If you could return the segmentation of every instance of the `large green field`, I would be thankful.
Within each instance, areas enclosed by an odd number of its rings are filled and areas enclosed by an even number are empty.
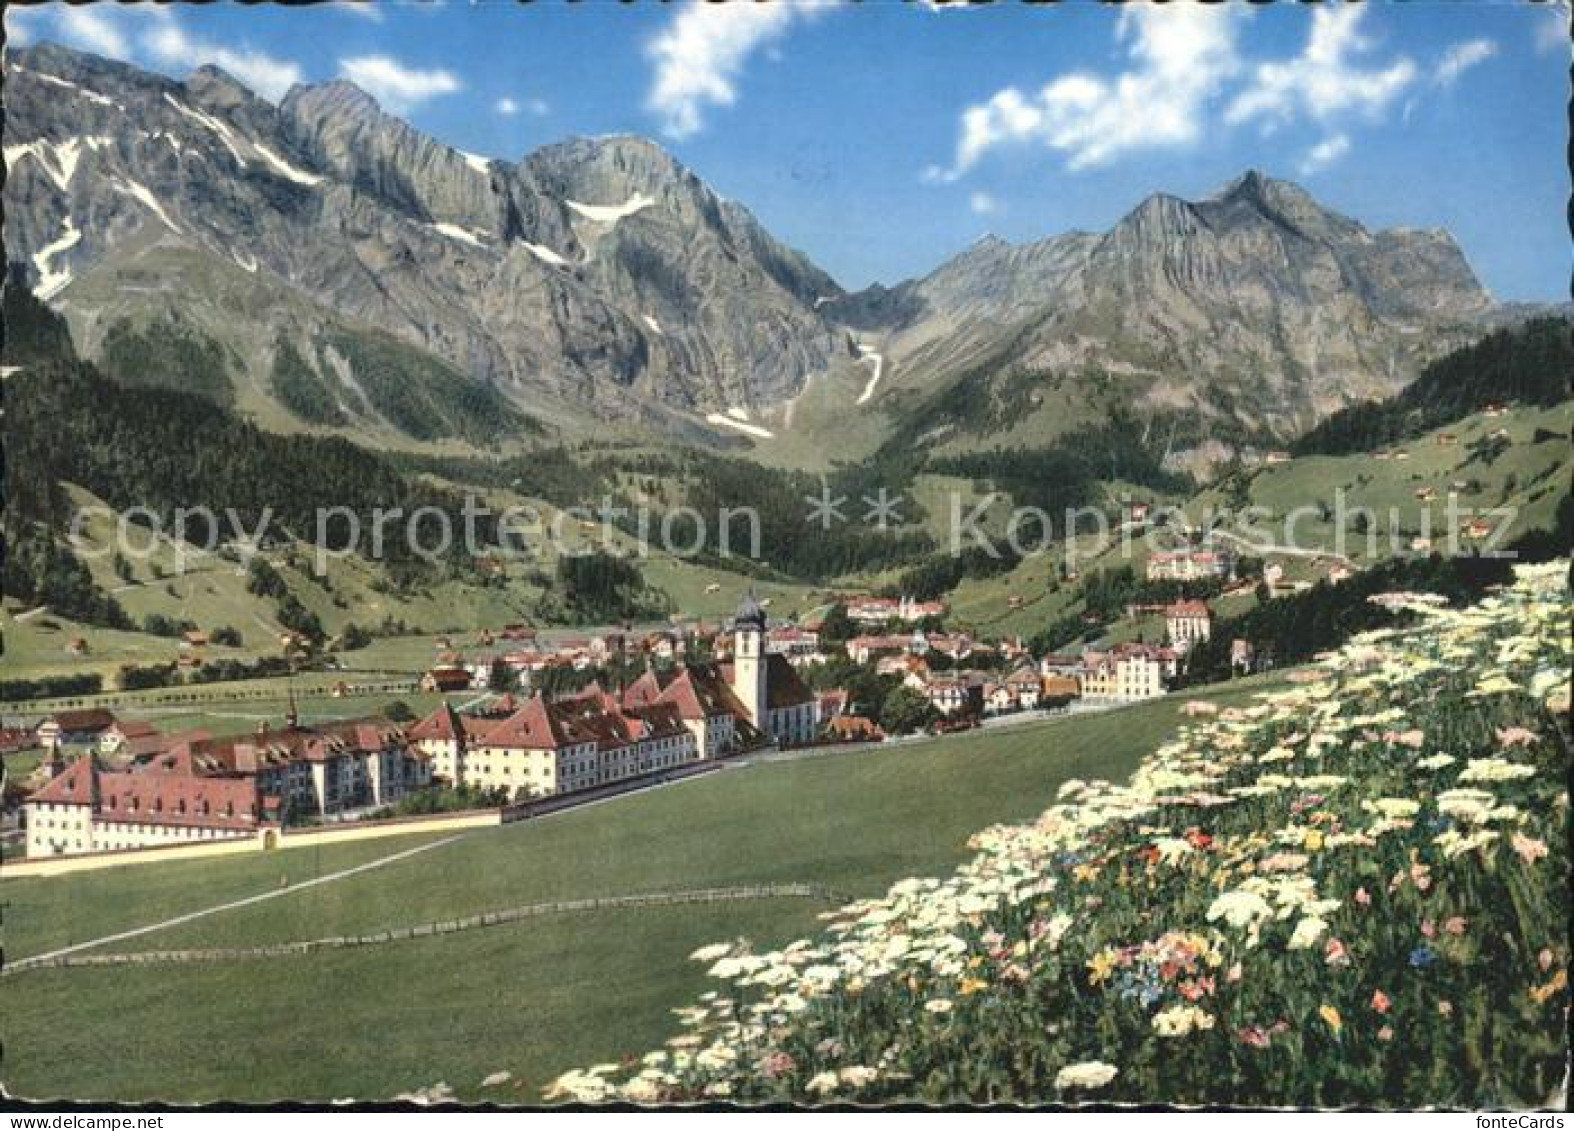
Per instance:
[[[808,933],[824,905],[801,898],[578,913],[454,935],[309,956],[194,965],[29,971],[0,982],[4,1086],[15,1095],[172,1100],[383,1097],[445,1081],[463,1098],[534,1099],[535,1088],[567,1066],[614,1058],[658,1043],[673,1028],[668,1010],[703,990],[701,971],[685,957],[703,943],[739,936],[779,944]],[[547,900],[770,882],[815,882],[851,897],[875,894],[903,875],[944,873],[967,856],[967,837],[992,823],[1034,816],[1068,777],[1123,778],[1176,723],[1181,702],[1174,698],[1112,712],[1024,725],[919,744],[755,764],[531,822],[480,831],[381,868],[111,945],[122,950],[237,945],[366,932]],[[404,839],[4,883],[6,952],[15,959],[107,935],[343,869],[420,843]],[[506,1069],[529,1090],[480,1091],[481,1078]],[[1241,684],[1215,695],[1246,697],[1255,685]]]

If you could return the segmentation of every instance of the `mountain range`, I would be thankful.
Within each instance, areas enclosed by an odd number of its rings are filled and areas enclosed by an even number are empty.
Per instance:
[[[1105,233],[1073,232],[1022,246],[987,237],[923,278],[852,293],[652,142],[634,137],[575,139],[536,150],[515,163],[460,152],[412,128],[346,81],[294,88],[275,106],[212,66],[179,81],[46,43],[8,54],[5,73],[6,250],[29,287],[68,317],[77,341],[113,375],[207,391],[272,428],[351,432],[399,445],[511,446],[537,437],[632,437],[740,447],[783,463],[816,449],[852,459],[885,443],[1032,445],[1120,405],[1171,431],[1171,445],[1206,458],[1237,445],[1290,437],[1353,400],[1395,392],[1432,359],[1504,317],[1445,230],[1369,230],[1321,205],[1299,186],[1251,171],[1202,202],[1154,194]]]

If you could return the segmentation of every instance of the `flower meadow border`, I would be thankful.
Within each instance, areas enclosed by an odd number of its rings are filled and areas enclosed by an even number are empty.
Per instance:
[[[1365,634],[1244,709],[1191,702],[1180,734],[1154,751],[1127,784],[1069,781],[1035,824],[987,828],[970,841],[977,854],[947,879],[905,879],[885,894],[826,914],[823,934],[762,954],[738,940],[695,952],[722,986],[676,1012],[683,1031],[646,1057],[564,1073],[546,1094],[586,1102],[1076,1102],[1399,1107],[1520,1107],[1559,1103],[1566,1065],[1570,608],[1566,562],[1519,569],[1514,585],[1472,607],[1452,611],[1420,598],[1407,602],[1419,624]]]

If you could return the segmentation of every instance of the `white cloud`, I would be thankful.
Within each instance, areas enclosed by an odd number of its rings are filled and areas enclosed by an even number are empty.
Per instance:
[[[1493,40],[1482,38],[1453,44],[1444,55],[1438,66],[1435,76],[1437,84],[1445,87],[1450,86],[1468,70],[1498,53],[1498,44]]]
[[[550,106],[546,101],[540,98],[528,98],[522,102],[510,96],[504,96],[497,99],[494,105],[494,111],[500,115],[510,117],[516,116],[522,112],[527,112],[535,116],[544,116],[550,113]]]
[[[1347,135],[1341,133],[1328,137],[1311,148],[1302,159],[1299,166],[1301,176],[1310,176],[1321,171],[1344,157],[1350,150],[1351,144]]]
[[[1536,25],[1535,40],[1538,52],[1545,53],[1556,51],[1568,52],[1570,43],[1571,5],[1565,2],[1558,2],[1545,5],[1541,9],[1542,14]]]
[[[665,29],[650,41],[645,50],[656,66],[646,106],[661,119],[663,132],[676,140],[692,136],[703,128],[706,108],[731,106],[737,99],[736,84],[750,55],[785,33],[794,21],[826,11],[826,5],[808,0],[762,4],[744,1],[719,4],[694,2],[683,5]]]
[[[46,9],[39,7],[31,7],[25,8],[8,6],[4,9],[3,20],[8,46],[18,47],[25,46],[36,39],[39,24],[46,14]]]
[[[339,61],[341,75],[374,96],[386,108],[395,112],[408,111],[434,97],[459,91],[463,84],[451,73],[443,69],[425,70],[408,67],[388,55],[369,55],[344,58]]]
[[[56,30],[62,39],[94,53],[123,60],[129,55],[130,43],[109,14],[110,9],[83,5],[64,8],[56,17]]]
[[[1201,139],[1209,104],[1240,65],[1235,51],[1238,20],[1235,8],[1175,4],[1159,7],[1134,5],[1121,9],[1116,36],[1125,45],[1130,68],[1112,77],[1079,71],[1058,76],[1034,94],[1010,86],[964,111],[952,168],[926,170],[925,180],[956,180],[990,153],[1001,146],[1037,143],[1064,155],[1069,169],[1079,170],[1105,164],[1127,153],[1142,149],[1187,147]]]
[[[335,9],[351,13],[366,19],[371,22],[381,24],[384,19],[384,14],[377,0],[336,0],[331,6]]]
[[[1303,53],[1290,60],[1263,63],[1256,67],[1249,85],[1233,99],[1224,116],[1229,125],[1261,120],[1265,130],[1271,130],[1303,114],[1326,126],[1354,117],[1379,120],[1393,101],[1416,81],[1419,69],[1409,57],[1399,56],[1389,63],[1364,69],[1355,58],[1370,51],[1374,44],[1360,34],[1360,24],[1366,9],[1360,6],[1322,7],[1313,11],[1311,28]]]
[[[245,47],[231,48],[188,35],[169,9],[152,9],[157,15],[155,26],[142,37],[142,47],[163,66],[191,70],[206,64],[218,66],[264,97],[276,101],[304,78],[299,64]]]
[[[969,196],[969,206],[972,212],[978,215],[987,215],[998,211],[999,207],[998,201],[988,192],[976,191]]]

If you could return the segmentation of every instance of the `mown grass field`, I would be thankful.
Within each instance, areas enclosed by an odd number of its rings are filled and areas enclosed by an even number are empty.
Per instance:
[[[323,956],[203,965],[25,972],[0,983],[4,1086],[17,1095],[178,1099],[385,1097],[445,1080],[464,1098],[535,1099],[535,1088],[565,1068],[649,1047],[671,1029],[670,1007],[702,989],[702,972],[685,958],[698,945],[738,936],[776,945],[812,931],[820,905],[799,898],[580,914]],[[364,932],[545,900],[753,883],[817,881],[851,897],[875,894],[902,875],[942,873],[967,856],[967,837],[988,825],[1036,814],[1068,777],[1123,778],[1178,720],[1179,698],[1112,712],[985,732],[922,744],[754,765],[541,820],[476,833],[378,870],[121,943],[121,949],[236,945]],[[415,845],[400,840],[4,883],[6,953],[17,958],[254,894]],[[479,1080],[502,1069],[531,1083],[531,1091],[481,1092]],[[1215,693],[1233,699],[1249,695],[1255,683]]]

